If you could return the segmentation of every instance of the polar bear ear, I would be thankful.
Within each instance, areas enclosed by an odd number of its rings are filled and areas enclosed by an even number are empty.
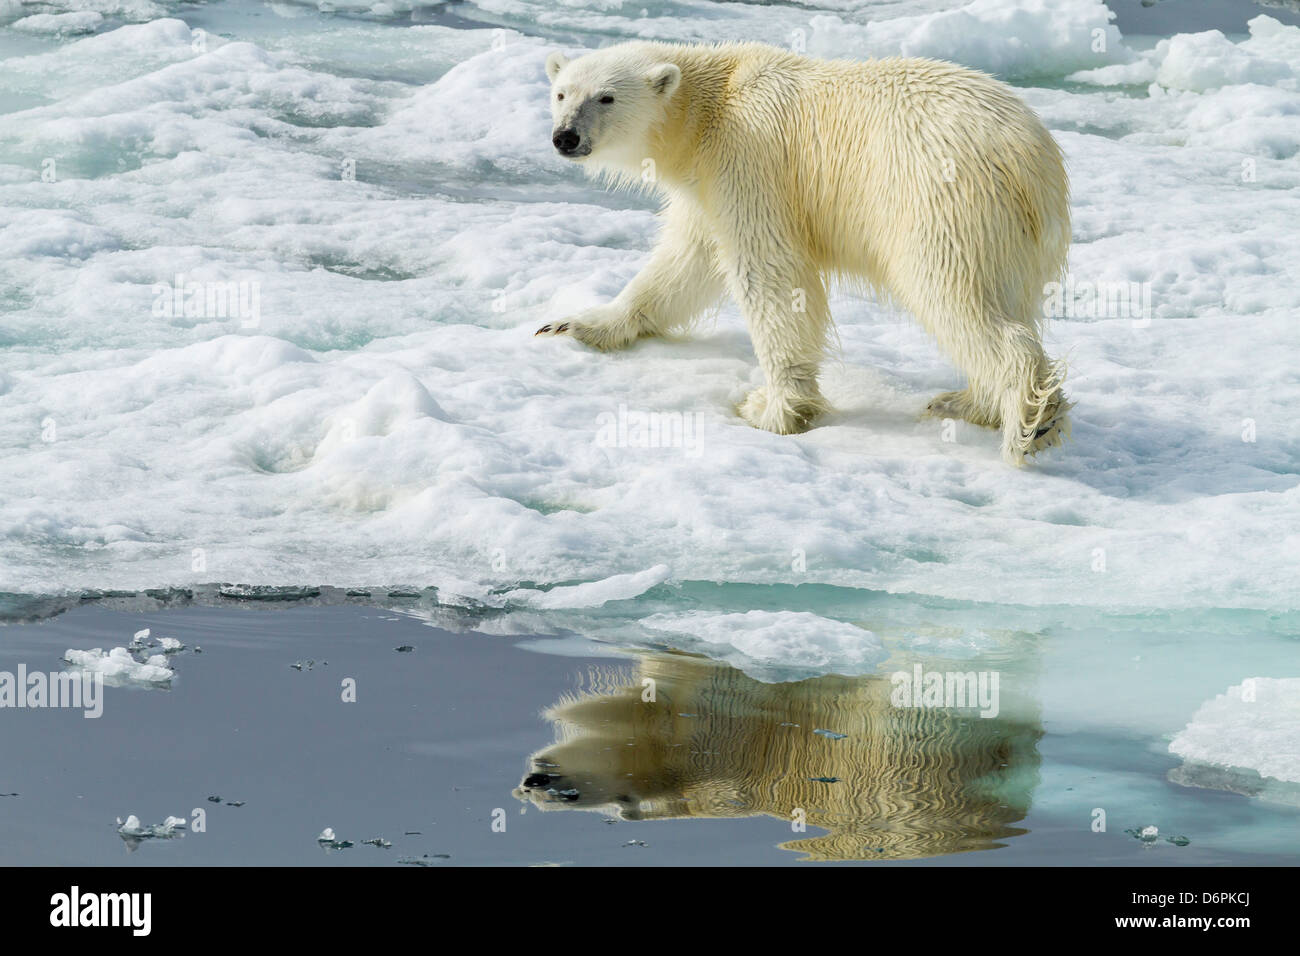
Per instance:
[[[655,93],[663,94],[670,97],[680,84],[681,78],[680,68],[674,64],[668,63],[661,63],[651,68],[646,75],[647,82]]]
[[[545,65],[545,69],[549,80],[553,82],[560,71],[568,64],[569,60],[559,51],[553,51],[547,58]]]

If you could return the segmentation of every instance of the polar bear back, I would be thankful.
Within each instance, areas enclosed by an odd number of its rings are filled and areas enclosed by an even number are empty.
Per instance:
[[[953,64],[913,57],[861,61],[819,60],[760,44],[680,47],[647,43],[646,58],[661,57],[681,67],[683,81],[674,106],[682,118],[655,151],[670,158],[667,166],[701,188],[694,192],[711,220],[736,192],[758,192],[819,268],[864,279],[922,313],[921,289],[949,282],[968,296],[974,286],[986,300],[976,307],[1021,313],[1062,270],[1069,239],[1068,185],[1060,150],[1041,122],[1007,86],[987,75]]]

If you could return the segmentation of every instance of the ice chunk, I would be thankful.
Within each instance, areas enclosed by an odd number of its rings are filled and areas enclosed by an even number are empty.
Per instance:
[[[159,686],[168,684],[175,675],[165,654],[152,655],[144,661],[137,660],[126,647],[116,647],[106,653],[98,647],[87,651],[68,649],[62,659],[72,666],[72,671],[90,674],[102,674],[105,683],[111,686],[139,685],[148,686]]]
[[[610,601],[628,600],[637,597],[668,579],[671,572],[667,565],[657,565],[644,571],[631,574],[617,575],[597,581],[568,586],[559,586],[548,591],[520,588],[509,591],[505,596],[507,603],[532,608],[581,608],[598,607]]]
[[[814,673],[864,674],[873,672],[887,654],[881,642],[872,632],[848,623],[829,619],[809,612],[775,612],[755,610],[743,613],[692,612],[655,614],[641,622],[651,630],[675,633],[687,637],[712,656],[728,661],[755,679],[773,682],[795,679]]]
[[[1300,678],[1273,678],[1255,677],[1234,686],[1201,706],[1186,727],[1173,738],[1168,750],[1193,765],[1249,770],[1285,783],[1300,783]]]
[[[117,832],[130,851],[134,851],[143,841],[154,839],[171,839],[184,835],[184,829],[188,824],[184,818],[168,815],[161,824],[144,826],[136,815],[128,815],[125,823],[121,818],[117,818]]]
[[[326,827],[317,838],[318,845],[328,853],[333,850],[349,848],[354,845],[352,841],[337,839],[335,834],[332,828]]]

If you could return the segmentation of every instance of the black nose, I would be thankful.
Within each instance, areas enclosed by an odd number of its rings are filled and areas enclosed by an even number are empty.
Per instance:
[[[581,140],[580,135],[571,129],[565,129],[554,133],[552,141],[554,146],[560,153],[570,153],[577,149]]]
[[[538,788],[549,785],[554,778],[550,775],[543,773],[534,773],[526,777],[523,782],[523,787],[527,789]]]

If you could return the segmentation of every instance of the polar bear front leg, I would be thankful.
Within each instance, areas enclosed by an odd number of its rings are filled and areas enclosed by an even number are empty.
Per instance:
[[[820,392],[818,377],[829,327],[829,314],[824,286],[818,273],[811,267],[800,267],[772,254],[741,256],[728,280],[745,317],[757,357],[764,372],[767,384],[751,392],[736,410],[741,417],[755,427],[780,434],[804,432],[830,407]]]
[[[548,324],[537,330],[535,336],[569,335],[599,350],[606,351],[624,348],[641,336],[644,319],[640,313],[622,303],[621,295],[610,303],[592,308],[576,314],[560,322]]]
[[[647,265],[611,303],[584,311],[561,322],[544,325],[535,335],[569,335],[597,349],[610,350],[626,347],[639,338],[657,336],[686,325],[721,296],[724,286],[718,267],[716,246],[696,213],[678,204],[673,204],[665,211],[665,224]]]

